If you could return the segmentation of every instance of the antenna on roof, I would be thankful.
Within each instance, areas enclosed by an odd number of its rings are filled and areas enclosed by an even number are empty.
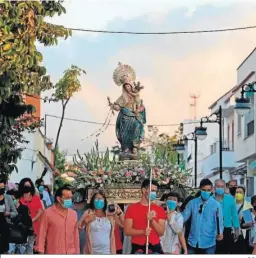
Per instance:
[[[193,111],[193,120],[197,120],[197,99],[199,99],[200,95],[198,94],[190,94],[190,98],[194,101],[192,102],[194,103],[190,104],[190,107]]]

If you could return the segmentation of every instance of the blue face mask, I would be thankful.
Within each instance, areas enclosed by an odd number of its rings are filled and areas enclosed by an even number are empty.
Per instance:
[[[201,190],[201,198],[205,201],[206,201],[210,198],[211,194],[211,192],[208,192]]]
[[[66,208],[71,208],[73,204],[72,201],[72,199],[67,199],[63,201],[63,207]]]
[[[39,192],[43,192],[44,190],[44,186],[40,186],[39,188]]]
[[[175,210],[177,206],[177,202],[173,200],[167,200],[167,205],[169,210],[174,211]]]
[[[156,196],[156,192],[151,192],[150,195],[150,200],[152,201],[156,200],[157,194]]]
[[[104,208],[105,202],[104,200],[100,199],[95,199],[94,201],[94,205],[95,209],[100,210],[102,210]]]
[[[224,189],[222,188],[216,188],[215,191],[216,194],[220,196],[224,195]]]

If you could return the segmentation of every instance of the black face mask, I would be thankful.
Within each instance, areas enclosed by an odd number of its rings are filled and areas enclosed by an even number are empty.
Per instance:
[[[5,188],[0,188],[0,195],[4,195],[5,193]]]
[[[256,206],[253,206],[254,211],[256,211]]]
[[[230,189],[229,187],[230,194],[233,196],[235,196],[236,191],[237,187],[231,187]]]

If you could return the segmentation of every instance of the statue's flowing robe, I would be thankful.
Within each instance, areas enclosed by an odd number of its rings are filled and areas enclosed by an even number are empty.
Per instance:
[[[123,151],[128,150],[132,151],[141,141],[144,137],[144,125],[146,122],[146,112],[144,106],[141,110],[137,116],[133,111],[134,103],[134,97],[127,94],[123,94],[115,103],[115,109],[120,111],[119,112],[116,123],[116,134],[117,138],[121,145]]]

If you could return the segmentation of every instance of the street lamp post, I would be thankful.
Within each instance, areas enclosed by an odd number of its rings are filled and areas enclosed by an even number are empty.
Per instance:
[[[184,153],[185,149],[185,147],[183,143],[179,140],[177,144],[175,144],[175,149],[177,152],[178,165],[180,165],[180,155]]]
[[[195,132],[192,132],[187,135],[183,136],[181,140],[179,140],[177,144],[175,146],[176,150],[178,154],[178,163],[179,165],[179,160],[180,154],[182,154],[185,150],[185,146],[183,142],[191,140],[195,142],[194,148],[195,146],[194,155],[194,178],[195,176],[194,180],[195,188],[197,187],[197,138]]]
[[[236,103],[234,108],[236,111],[238,115],[243,116],[247,114],[250,110],[251,109],[250,104],[250,100],[244,96],[246,92],[247,93],[255,93],[256,91],[256,82],[251,82],[253,83],[245,84],[243,85],[241,91],[241,97],[236,99]]]
[[[188,134],[189,135],[184,136],[184,140],[187,141],[192,140],[190,141],[194,141],[195,145],[194,143],[194,185],[196,189],[197,185],[197,152],[198,146],[197,137],[195,132],[192,132]],[[191,136],[193,137],[190,137]]]
[[[200,123],[200,127],[196,127],[195,132],[196,135],[199,140],[204,140],[207,136],[207,128],[202,126],[205,123],[218,123],[219,125],[219,163],[220,179],[222,179],[223,170],[222,152],[223,147],[222,138],[222,107],[220,106],[218,111],[214,113],[207,117],[202,117]]]

